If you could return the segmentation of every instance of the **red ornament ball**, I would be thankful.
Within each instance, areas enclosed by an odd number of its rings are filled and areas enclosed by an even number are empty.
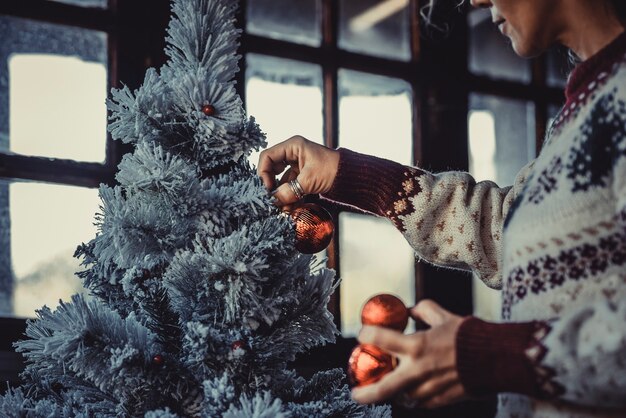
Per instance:
[[[331,242],[334,232],[334,226],[331,215],[322,206],[312,203],[306,203],[297,207],[291,212],[291,216],[295,223],[296,243],[296,249],[303,254],[315,254],[325,249]]]
[[[158,354],[155,354],[152,359],[152,363],[157,366],[161,366],[164,362],[164,359],[162,355]]]
[[[402,300],[395,296],[390,294],[379,294],[369,299],[362,308],[361,319],[363,325],[374,325],[394,329],[403,332],[408,324],[409,312]]]
[[[231,345],[232,352],[239,349],[246,350],[246,344],[245,342],[240,340],[235,340]]]
[[[396,365],[396,360],[389,354],[374,345],[362,344],[354,348],[350,356],[348,363],[348,368],[347,372],[349,380],[352,386],[363,386],[371,384],[381,379],[386,374],[392,371]]]
[[[213,116],[216,112],[216,111],[215,107],[209,104],[205,104],[207,105],[203,105],[201,111],[207,116]]]

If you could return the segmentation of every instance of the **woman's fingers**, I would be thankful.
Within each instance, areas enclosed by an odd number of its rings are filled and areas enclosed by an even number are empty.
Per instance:
[[[459,382],[448,387],[441,392],[438,393],[420,403],[419,405],[428,408],[436,408],[454,403],[464,399],[466,396],[465,390],[461,383]]]
[[[276,188],[276,189],[272,194],[276,200],[275,204],[278,206],[283,207],[284,210],[286,205],[287,206],[297,202],[303,197],[297,194],[297,190],[294,190],[294,186],[290,185],[290,181],[295,179],[290,179]],[[305,194],[307,193],[299,181],[300,187]],[[297,177],[295,180],[297,181]]]
[[[432,300],[425,299],[420,301],[417,305],[410,309],[409,313],[412,318],[418,321],[422,321],[432,327],[443,324],[449,317],[450,313]]]
[[[409,398],[417,399],[421,402],[434,397],[448,390],[454,384],[458,383],[458,373],[454,368],[450,368],[444,371],[439,371],[429,379],[412,388],[406,392]]]
[[[284,206],[294,203],[305,194],[325,193],[331,188],[338,170],[339,160],[339,152],[308,140],[300,136],[296,136],[265,150],[260,154],[257,171],[265,187],[269,190],[273,190],[277,206]],[[276,176],[284,171],[286,167],[290,167],[277,186]],[[297,178],[298,184],[290,185],[289,182]]]
[[[360,343],[374,345],[394,356],[398,356],[411,355],[420,350],[421,338],[416,334],[409,336],[403,334],[395,330],[374,326],[363,326],[359,334],[358,339]]]
[[[287,166],[286,160],[282,159],[273,160],[280,157],[276,155],[265,155],[261,154],[257,168],[257,172],[261,179],[266,189],[270,190],[274,189],[275,185],[275,175],[282,173]],[[262,152],[269,151],[266,150]]]
[[[382,379],[375,383],[360,387],[354,388],[352,391],[352,398],[357,402],[365,404],[368,403],[376,403],[391,398],[405,387],[410,384],[412,380],[412,376],[409,369],[405,367],[399,367],[385,375]]]
[[[261,178],[265,187],[269,190],[273,190],[276,183],[275,176],[283,172],[286,167],[291,164],[298,164],[300,152],[305,143],[306,139],[296,136],[282,142],[265,150],[260,153],[259,160],[257,167],[257,173]]]

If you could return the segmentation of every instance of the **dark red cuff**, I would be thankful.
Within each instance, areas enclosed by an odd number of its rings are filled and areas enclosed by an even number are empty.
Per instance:
[[[535,369],[529,358],[525,355],[526,350],[536,343],[535,332],[538,328],[538,323],[534,322],[520,323],[489,323],[474,317],[469,317],[461,324],[456,338],[457,352],[457,363],[460,379],[467,393],[474,396],[481,396],[504,392],[510,392],[524,394],[534,397],[539,395]]]
[[[407,172],[412,169],[389,160],[358,153],[344,148],[339,148],[340,157],[337,175],[330,191],[324,194],[325,198],[353,206],[365,211],[373,213],[385,217],[393,202],[397,199]]]

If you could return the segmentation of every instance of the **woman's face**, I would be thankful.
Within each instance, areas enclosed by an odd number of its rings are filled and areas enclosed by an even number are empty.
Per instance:
[[[563,6],[561,0],[471,0],[473,7],[490,8],[492,20],[503,34],[509,38],[516,53],[523,57],[536,56],[544,51],[557,41],[561,27],[560,19],[561,15],[560,11]]]

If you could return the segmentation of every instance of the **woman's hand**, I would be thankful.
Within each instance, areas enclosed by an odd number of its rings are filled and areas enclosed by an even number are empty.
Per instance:
[[[352,398],[359,403],[375,403],[401,394],[417,402],[417,406],[431,408],[442,406],[461,400],[465,397],[465,391],[460,381],[456,365],[456,335],[463,318],[446,311],[434,302],[429,300],[423,300],[410,310],[410,315],[415,319],[430,325],[430,329],[406,335],[394,330],[371,326],[364,326],[358,338],[359,342],[377,346],[397,358],[399,362],[397,367],[377,382],[363,387],[353,388]]]
[[[275,175],[282,173],[288,167],[287,171],[282,176],[274,193],[278,206],[284,206],[294,203],[299,200],[292,189],[287,183],[292,180],[297,180],[304,194],[324,193],[330,190],[338,171],[339,159],[339,152],[310,141],[300,136],[295,136],[261,152],[258,165],[257,171],[267,189],[271,191],[276,187]]]

